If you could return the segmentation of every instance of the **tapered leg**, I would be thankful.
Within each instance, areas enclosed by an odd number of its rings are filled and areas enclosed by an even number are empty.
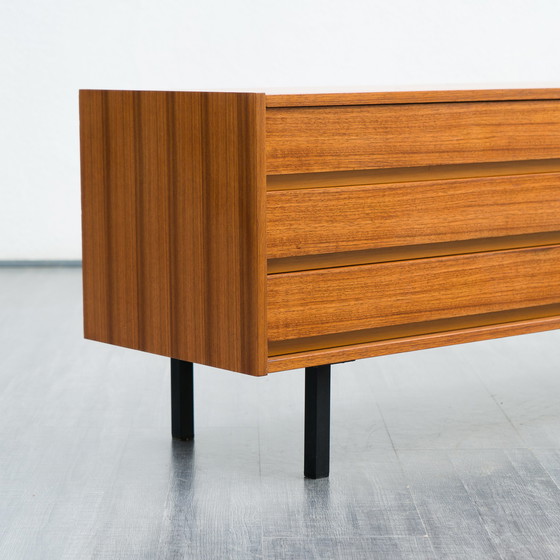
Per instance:
[[[326,365],[309,367],[305,369],[305,425],[304,456],[304,476],[314,479],[329,477],[330,433],[330,381],[331,365]]]
[[[171,399],[172,421],[172,437],[184,440],[190,440],[194,438],[194,405],[193,382],[193,363],[171,358]]]

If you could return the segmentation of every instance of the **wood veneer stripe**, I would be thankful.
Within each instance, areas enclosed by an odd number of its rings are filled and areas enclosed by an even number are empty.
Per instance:
[[[107,257],[108,253],[108,216],[105,192],[107,179],[106,174],[106,116],[106,104],[102,94],[91,97],[86,104],[82,100],[83,94],[80,94],[80,138],[82,229],[86,233],[82,237],[83,269],[84,333],[86,338],[95,339],[111,339],[109,310],[112,306],[99,303],[108,301],[110,294],[108,283],[109,277]]]
[[[137,206],[136,210],[137,236],[139,309],[142,313],[142,319],[139,324],[139,345],[147,351],[167,355],[171,355],[171,318],[172,302],[170,289],[172,272],[170,256],[170,241],[169,228],[161,226],[168,223],[171,201],[169,195],[171,178],[167,170],[169,154],[173,149],[170,140],[169,106],[172,100],[169,95],[143,96],[136,92],[134,105],[137,125],[136,146],[137,178]]]
[[[336,363],[384,355],[472,342],[551,330],[560,328],[560,316],[501,324],[423,335],[395,339],[313,351],[302,352],[272,357],[268,359],[268,373],[318,365]]]
[[[135,218],[137,207],[137,187],[138,175],[136,165],[135,139],[137,132],[137,124],[135,119],[133,93],[121,91],[112,95],[104,94],[105,110],[106,150],[105,187],[107,218],[107,242],[108,302],[112,343],[131,348],[139,346],[139,308],[137,235],[137,224]]]

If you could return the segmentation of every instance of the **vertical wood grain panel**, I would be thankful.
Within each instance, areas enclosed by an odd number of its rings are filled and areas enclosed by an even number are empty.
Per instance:
[[[105,160],[107,209],[108,259],[108,279],[107,283],[111,337],[113,343],[132,348],[138,347],[139,342],[138,289],[138,255],[136,251],[136,238],[137,232],[135,216],[137,201],[137,179],[135,137],[137,133],[132,92],[111,92],[111,98],[105,96],[105,128],[106,156]]]
[[[205,225],[203,145],[203,94],[193,93],[186,96],[171,96],[169,103],[172,142],[175,148],[170,154],[170,168],[172,173],[170,215],[170,238],[171,266],[182,273],[171,275],[172,355],[177,358],[203,364],[208,352],[207,341],[208,322],[202,297],[206,289],[206,278],[208,273],[206,265],[205,246],[206,234]],[[196,298],[191,295],[198,294],[201,296]]]
[[[169,355],[171,350],[171,321],[170,276],[171,272],[169,247],[170,243],[169,228],[164,226],[169,223],[170,187],[170,175],[165,172],[171,147],[168,134],[169,126],[167,107],[167,96],[163,93],[145,96],[135,91],[135,114],[137,126],[136,144],[137,192],[137,211],[136,216],[137,230],[138,278],[139,301],[141,305],[142,319],[139,323],[139,345],[147,351]]]
[[[267,357],[265,291],[266,283],[265,228],[264,94],[86,91],[81,92],[84,211],[84,287],[86,335],[98,340],[254,375],[265,375]],[[92,287],[98,276],[104,276],[96,288]]]
[[[84,310],[84,332],[86,338],[97,340],[111,340],[108,298],[109,296],[108,246],[106,181],[106,166],[105,139],[104,96],[102,92],[90,92],[87,96],[81,91],[80,96],[80,139],[82,215],[83,292]]]

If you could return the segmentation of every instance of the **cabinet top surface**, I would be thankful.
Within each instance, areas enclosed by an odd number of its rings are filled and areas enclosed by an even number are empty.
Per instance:
[[[262,91],[224,91],[220,93],[255,93],[265,95],[267,107],[303,107],[326,106],[363,105],[406,104],[415,103],[441,103],[491,101],[553,100],[560,99],[560,87],[555,88],[512,88],[490,89],[453,89],[402,91],[354,91],[334,92],[298,89],[292,90],[273,89]],[[196,93],[214,93],[197,91]],[[193,92],[193,90],[183,90]]]
[[[506,89],[476,89],[415,91],[371,92],[303,93],[266,93],[266,107],[289,107],[380,104],[434,103],[453,102],[496,101],[560,99],[560,88],[545,88],[515,89],[510,88]]]

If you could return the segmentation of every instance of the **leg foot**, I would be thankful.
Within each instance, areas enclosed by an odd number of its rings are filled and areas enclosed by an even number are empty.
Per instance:
[[[172,422],[172,437],[184,440],[189,440],[194,439],[194,405],[193,382],[193,363],[171,358],[171,400]]]
[[[305,371],[305,430],[304,453],[304,475],[308,478],[317,479],[329,476],[330,432],[330,380],[331,366],[326,364],[321,366],[309,367]]]

